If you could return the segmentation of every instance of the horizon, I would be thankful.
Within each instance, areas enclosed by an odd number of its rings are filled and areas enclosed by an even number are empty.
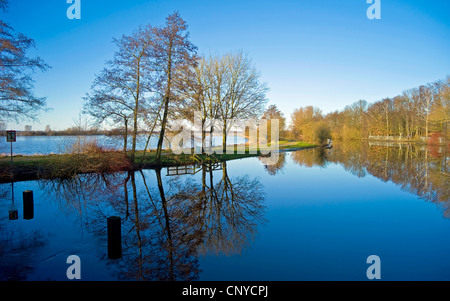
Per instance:
[[[39,122],[24,121],[19,123],[8,121],[7,128],[22,131],[25,125],[32,125],[32,130],[41,131],[48,125],[56,131],[73,127],[83,104],[82,98],[88,92],[96,74],[100,72],[115,50],[112,39],[128,34],[141,25],[150,24],[158,27],[171,12],[178,11],[189,27],[191,40],[198,48],[199,56],[241,50],[248,54],[261,74],[261,79],[268,84],[267,105],[275,104],[281,110],[289,124],[294,109],[311,105],[320,108],[324,114],[341,110],[359,100],[365,100],[370,104],[387,97],[394,97],[409,89],[445,78],[450,74],[450,20],[447,15],[450,5],[447,1],[399,1],[392,3],[381,0],[381,20],[367,19],[366,12],[370,5],[364,0],[355,0],[339,3],[328,0],[311,2],[305,1],[250,1],[242,2],[230,1],[226,3],[203,1],[135,1],[131,3],[101,0],[81,3],[81,19],[68,20],[66,12],[70,5],[63,1],[30,2],[25,0],[19,0],[8,3],[8,10],[2,13],[2,19],[16,31],[34,39],[36,47],[31,53],[40,57],[53,68],[44,73],[38,72],[34,74],[36,96],[47,97],[47,106],[53,110],[39,113]]]

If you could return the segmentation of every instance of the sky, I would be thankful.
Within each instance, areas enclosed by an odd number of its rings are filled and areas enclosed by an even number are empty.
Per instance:
[[[23,130],[25,124],[33,125],[33,130],[43,130],[47,124],[54,130],[62,130],[74,125],[82,107],[83,97],[89,90],[94,79],[116,50],[111,40],[129,34],[140,25],[161,26],[170,13],[177,11],[188,24],[191,40],[198,48],[198,54],[206,56],[241,50],[248,54],[261,74],[261,80],[267,83],[270,89],[267,95],[268,105],[275,104],[289,120],[294,109],[310,105],[318,107],[326,114],[363,99],[370,103],[400,94],[405,90],[450,76],[450,0],[380,0],[380,19],[369,19],[366,13],[371,5],[365,0],[279,0],[275,1],[215,0],[80,0],[81,19],[68,19],[66,12],[71,5],[65,0],[10,0],[8,11],[0,13],[1,19],[18,31],[35,40],[36,48],[29,54],[39,56],[53,68],[44,73],[38,72],[34,75],[36,96],[46,97],[50,111],[40,113],[38,122],[23,121],[18,124],[9,121],[8,129]]]

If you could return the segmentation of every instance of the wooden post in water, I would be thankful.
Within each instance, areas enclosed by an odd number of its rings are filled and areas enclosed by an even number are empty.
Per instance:
[[[111,259],[117,259],[122,257],[121,234],[121,218],[117,216],[112,216],[107,218],[107,226],[108,248],[108,258]]]
[[[28,220],[34,218],[34,208],[33,191],[29,190],[25,190],[27,191],[23,191],[23,218]]]

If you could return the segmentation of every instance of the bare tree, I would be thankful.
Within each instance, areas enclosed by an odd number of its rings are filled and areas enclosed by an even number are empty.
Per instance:
[[[5,133],[7,125],[5,122],[0,119],[0,135],[4,135],[7,133]]]
[[[36,70],[46,71],[49,67],[41,58],[37,57],[32,58],[28,56],[29,50],[35,47],[34,40],[21,33],[16,33],[13,28],[0,20],[0,114],[4,120],[13,120],[17,121],[26,119],[31,120],[36,120],[38,112],[46,108],[46,99],[42,97],[36,97],[33,92],[34,87],[32,75]],[[0,3],[0,9],[6,12],[7,4],[7,0],[2,0]]]
[[[260,81],[260,74],[248,57],[241,52],[234,54],[228,54],[223,57],[226,68],[223,70],[229,74],[225,77],[226,81],[225,86],[226,91],[224,99],[220,104],[220,116],[222,120],[223,142],[223,151],[226,152],[226,140],[228,132],[232,124],[228,124],[228,120],[237,119],[257,119],[262,113],[264,106],[267,101],[266,96],[268,89],[267,84]]]
[[[195,64],[195,60],[196,47],[189,40],[189,32],[186,31],[188,27],[186,23],[181,17],[177,11],[167,17],[165,26],[161,28],[154,28],[154,45],[152,55],[154,62],[155,70],[159,73],[158,83],[159,89],[162,93],[163,108],[160,128],[160,132],[156,154],[156,161],[159,162],[160,160],[166,127],[168,122],[169,106],[174,97],[174,93],[173,88],[174,84],[177,80],[177,70],[186,66]]]
[[[180,79],[176,84],[177,93],[186,101],[178,109],[183,118],[190,120],[196,119],[195,112],[200,112],[200,129],[195,128],[197,121],[194,121],[194,131],[201,131],[202,154],[204,152],[205,136],[205,128],[207,120],[210,116],[209,111],[210,113],[209,101],[207,97],[207,92],[210,86],[208,74],[208,61],[203,58],[199,59],[195,67],[190,66],[181,70],[180,75]]]
[[[92,86],[92,90],[85,98],[84,111],[88,113],[92,116],[99,122],[109,119],[116,123],[121,121],[125,130],[124,139],[124,152],[127,147],[126,143],[128,136],[128,127],[130,120],[132,123],[132,146],[130,159],[133,164],[135,160],[136,145],[138,130],[138,123],[144,108],[149,100],[153,88],[152,65],[150,53],[153,49],[154,35],[154,28],[149,25],[145,27],[141,27],[129,36],[123,36],[119,39],[114,39],[117,49],[112,59],[107,62],[107,66],[95,80]]]

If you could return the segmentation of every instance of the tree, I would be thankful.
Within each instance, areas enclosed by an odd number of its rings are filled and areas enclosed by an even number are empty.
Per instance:
[[[84,99],[84,111],[94,117],[98,124],[108,119],[116,123],[121,122],[124,128],[124,153],[127,148],[128,128],[129,122],[132,121],[132,146],[130,160],[134,165],[139,120],[154,88],[154,83],[152,74],[153,62],[150,57],[154,46],[154,28],[149,25],[145,27],[141,27],[129,36],[123,36],[119,39],[114,39],[117,49],[112,59],[107,62],[107,67],[96,78],[92,86],[92,90]]]
[[[158,86],[162,96],[163,106],[163,110],[160,128],[160,133],[156,153],[156,161],[159,162],[161,157],[162,147],[167,124],[168,124],[169,106],[174,97],[173,85],[179,78],[179,70],[191,65],[195,64],[196,60],[195,56],[197,47],[190,42],[189,37],[188,27],[186,23],[181,17],[177,11],[167,17],[165,26],[161,28],[154,28],[154,41],[151,55],[154,60],[154,69],[158,74]]]
[[[4,135],[7,133],[5,133],[7,125],[5,122],[0,119],[0,135]]]
[[[200,112],[200,129],[194,128],[195,131],[201,131],[201,153],[204,153],[205,139],[205,129],[207,125],[207,120],[216,115],[217,109],[210,95],[212,85],[211,74],[211,59],[199,58],[197,64],[194,66],[187,66],[187,68],[182,69],[180,75],[180,80],[176,82],[177,93],[186,101],[178,109],[183,118],[190,120],[196,119],[195,112]]]
[[[33,92],[34,87],[32,75],[36,70],[46,71],[50,68],[40,57],[28,57],[29,52],[35,45],[34,40],[21,33],[16,33],[13,28],[0,20],[0,114],[4,120],[13,120],[17,121],[26,119],[31,120],[36,120],[39,112],[46,108],[46,98],[35,96]],[[0,3],[0,9],[5,11],[7,7],[7,1],[3,0]]]
[[[292,121],[292,131],[295,138],[304,140],[305,141],[314,141],[314,124],[319,121],[323,119],[322,113],[320,109],[316,107],[310,106],[302,107],[298,109],[295,109],[291,117]]]
[[[267,123],[267,131],[268,139],[271,140],[271,120],[274,119],[278,119],[279,121],[279,125],[280,129],[279,134],[280,132],[280,138],[283,138],[285,135],[285,128],[286,120],[282,112],[278,109],[276,105],[270,105],[263,114],[262,118],[268,120]]]
[[[424,134],[426,139],[428,137],[429,127],[429,120],[431,106],[433,99],[432,85],[428,85],[419,87],[421,111],[421,117],[423,121],[425,124],[425,130]]]
[[[319,123],[315,130],[315,134],[316,140],[320,143],[318,144],[323,144],[325,143],[327,139],[331,139],[331,132],[329,126],[324,122],[320,122],[322,123]]]
[[[431,109],[430,117],[433,121],[437,130],[446,133],[448,136],[448,124],[450,121],[450,76],[448,76],[445,81],[441,82],[438,88],[437,93],[435,100]]]
[[[264,106],[267,101],[266,96],[268,89],[267,84],[260,81],[261,76],[259,72],[248,57],[241,52],[235,54],[231,53],[223,57],[225,68],[223,67],[225,83],[225,91],[222,92],[224,96],[219,103],[219,115],[222,120],[223,140],[223,152],[226,152],[226,144],[227,134],[230,128],[234,124],[228,124],[228,120],[237,119],[245,120],[252,119],[257,120],[263,112]]]

